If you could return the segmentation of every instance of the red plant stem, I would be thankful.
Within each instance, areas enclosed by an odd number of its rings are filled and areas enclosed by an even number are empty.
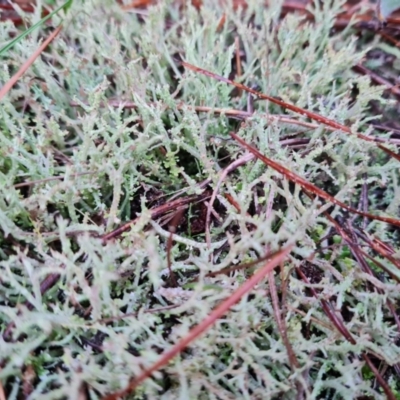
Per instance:
[[[364,212],[353,208],[338,200],[329,194],[291,171],[285,167],[261,154],[257,149],[247,143],[235,133],[231,132],[230,135],[244,147],[267,165],[282,174],[288,179],[314,194],[342,208],[359,215],[366,217],[370,219],[377,220],[391,224],[400,227],[400,220],[388,217],[383,217]]]
[[[317,122],[342,131],[348,134],[354,134],[359,138],[366,141],[375,143],[379,148],[392,157],[400,161],[400,156],[384,146],[378,143],[374,137],[367,136],[360,133],[353,133],[350,128],[333,120],[320,115],[314,112],[301,108],[268,95],[259,92],[249,87],[201,68],[185,62],[176,60],[179,62],[186,68],[219,81],[224,82],[252,94],[261,99],[267,100],[284,108],[292,111],[298,114],[303,115]]]
[[[347,329],[342,320],[332,309],[331,303],[323,299],[319,299],[322,307],[325,313],[338,330],[345,338],[349,342],[355,346],[357,342]],[[361,355],[375,375],[379,383],[382,387],[386,395],[388,400],[397,400],[387,383],[376,368],[366,353],[362,353]],[[310,282],[300,268],[296,268],[298,273],[306,284],[310,285]],[[318,300],[318,294],[312,286],[308,286],[313,295]]]
[[[189,196],[184,198],[179,198],[162,205],[149,210],[151,215],[152,219],[156,218],[168,212],[178,210],[182,207],[193,202],[205,200],[208,196],[207,192],[206,194],[196,195]],[[136,223],[139,217],[128,222],[116,229],[106,234],[101,237],[103,244],[109,240],[114,238],[120,235],[128,230]]]
[[[274,254],[263,267],[258,270],[254,275],[235,291],[229,298],[224,301],[204,320],[190,331],[187,336],[177,343],[170,349],[164,352],[160,359],[149,368],[143,371],[137,378],[133,379],[125,389],[105,396],[102,400],[115,400],[130,393],[139,385],[156,371],[168,363],[174,357],[184,350],[190,343],[210,327],[236,303],[267,275],[271,271],[285,259],[293,246],[290,245]]]
[[[13,77],[11,77],[9,81],[1,88],[0,93],[0,100],[2,99],[33,63],[37,58],[44,50],[54,39],[62,29],[62,25],[59,25],[51,34],[42,44],[28,59],[21,67]]]

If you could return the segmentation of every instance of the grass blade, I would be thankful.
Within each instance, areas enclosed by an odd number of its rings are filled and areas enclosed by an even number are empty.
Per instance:
[[[40,27],[42,25],[53,16],[57,14],[61,9],[64,9],[65,11],[71,7],[73,0],[67,0],[65,3],[49,14],[44,17],[39,21],[12,40],[0,50],[0,56],[3,55],[9,50],[17,43],[20,41],[36,29]]]

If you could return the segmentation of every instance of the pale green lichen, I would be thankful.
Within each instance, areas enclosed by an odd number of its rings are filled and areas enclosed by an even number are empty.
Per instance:
[[[383,398],[372,386],[374,378],[357,355],[370,350],[390,366],[400,361],[395,328],[385,301],[399,302],[399,286],[386,276],[378,282],[385,295],[369,289],[367,277],[341,240],[314,255],[322,280],[313,285],[338,308],[344,305],[354,314],[345,324],[358,343],[352,346],[337,332],[293,269],[318,248],[317,242],[329,231],[330,225],[320,209],[321,203],[309,200],[278,173],[259,162],[244,165],[225,179],[221,189],[240,203],[240,213],[220,195],[222,222],[211,227],[211,251],[206,244],[203,233],[180,232],[171,249],[172,265],[182,289],[177,289],[177,308],[152,313],[146,312],[175,302],[166,281],[168,232],[162,221],[150,223],[151,194],[167,196],[183,189],[199,193],[195,184],[209,177],[215,185],[226,163],[222,156],[240,157],[242,150],[231,140],[212,146],[210,136],[227,137],[233,129],[271,158],[349,204],[357,201],[365,172],[370,184],[370,208],[395,217],[399,207],[398,161],[385,159],[381,151],[355,137],[320,128],[303,133],[311,140],[304,154],[294,152],[278,143],[281,138],[307,129],[267,119],[269,114],[283,114],[282,108],[265,101],[255,101],[256,114],[240,125],[223,115],[194,113],[192,105],[244,109],[248,100],[245,95],[233,97],[231,86],[180,68],[175,58],[179,53],[186,61],[226,77],[233,71],[234,37],[241,38],[243,74],[238,80],[250,86],[258,83],[261,91],[367,132],[370,101],[384,102],[382,90],[352,71],[352,67],[363,59],[368,49],[350,30],[332,32],[333,22],[344,1],[333,0],[312,8],[316,23],[307,22],[298,15],[289,15],[279,22],[282,1],[274,1],[270,8],[264,8],[262,0],[252,0],[247,10],[237,10],[206,0],[200,12],[188,4],[181,10],[170,0],[148,8],[144,15],[122,11],[114,1],[94,0],[74,4],[66,27],[2,101],[0,111],[0,309],[2,333],[13,321],[12,342],[0,338],[1,380],[10,400],[23,394],[23,370],[31,364],[37,376],[30,399],[77,398],[84,382],[91,399],[125,387],[131,377],[158,360],[160,352],[178,341],[248,277],[248,270],[206,279],[204,275],[238,263],[253,260],[287,242],[297,242],[291,258],[284,267],[284,276],[289,277],[286,321],[289,338],[301,367],[293,374],[276,322],[266,283],[260,285],[152,379],[148,379],[131,398],[146,399],[294,398],[298,387],[303,387],[305,398],[353,398],[364,395]],[[1,59],[0,82],[5,82],[38,46],[38,34],[32,34]],[[142,212],[137,224],[119,239],[103,244],[97,236],[134,217],[136,212]],[[367,231],[396,245],[398,234],[381,222],[370,222]],[[42,296],[39,283],[50,273],[62,274],[59,283]],[[263,211],[254,217],[246,215],[256,192]],[[109,100],[133,101],[137,108],[130,110],[106,104]],[[0,42],[7,43],[10,23],[0,23]],[[27,188],[13,188],[14,183],[44,180]],[[395,393],[400,385],[395,375],[389,381]],[[372,189],[379,184],[386,188],[384,197]],[[216,30],[224,12],[227,20],[220,31]],[[125,312],[131,316],[106,323],[108,317],[122,317]],[[193,271],[199,272],[199,282],[192,284]],[[275,205],[267,213],[266,206],[275,197]],[[63,174],[63,180],[45,180]],[[360,94],[351,96],[355,85]]]

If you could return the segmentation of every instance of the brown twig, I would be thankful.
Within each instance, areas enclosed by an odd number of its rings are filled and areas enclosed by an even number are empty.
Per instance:
[[[210,272],[205,275],[207,277],[213,277],[217,276],[221,274],[227,275],[235,271],[248,269],[255,266],[260,263],[269,260],[275,254],[267,254],[267,255],[263,257],[248,263],[232,266],[234,267],[227,267],[217,271]]]
[[[170,276],[171,281],[173,286],[176,287],[178,286],[178,282],[176,278],[175,274],[172,269],[171,254],[171,250],[173,242],[173,237],[177,230],[177,227],[182,218],[184,208],[180,208],[182,209],[178,210],[172,219],[171,223],[169,226],[169,230],[170,234],[167,243],[167,264]]]
[[[21,67],[14,76],[10,78],[0,90],[0,101],[2,99],[27,70],[44,50],[54,39],[62,29],[62,25],[60,24],[42,44],[28,59]]]
[[[198,201],[204,200],[209,197],[208,193],[200,195],[194,195],[183,198],[176,199],[165,204],[154,208],[149,210],[152,219],[156,218],[171,211],[175,211],[188,204]],[[128,230],[137,222],[139,218],[135,218],[109,233],[103,235],[102,238],[103,244],[110,240],[120,235]]]
[[[239,36],[236,36],[235,39],[235,51],[236,71],[236,79],[240,79],[242,75],[242,71],[240,55],[240,41]],[[239,97],[242,95],[242,91],[240,88],[238,91],[238,95]]]
[[[122,320],[126,318],[132,317],[136,317],[138,316],[138,312],[130,312],[132,313],[127,313],[120,316],[106,318],[98,320],[94,325],[101,324],[109,324],[109,323]],[[178,305],[171,305],[169,306],[162,307],[155,309],[150,309],[144,310],[144,313],[149,313],[151,314],[170,310],[178,307]]]
[[[293,348],[288,338],[287,333],[286,327],[284,321],[281,317],[281,311],[279,305],[279,301],[275,281],[274,274],[272,270],[268,275],[269,288],[273,307],[275,319],[284,344],[286,348],[289,360],[290,366],[293,373],[296,368],[300,366],[297,358],[293,350]]]
[[[393,257],[394,251],[393,251],[387,247],[384,243],[379,240],[375,238],[372,239],[368,237],[368,235],[363,232],[359,229],[355,229],[355,231],[356,235],[363,239],[371,248],[383,257],[390,261],[394,265],[399,269],[400,269],[400,262],[397,258]]]
[[[14,188],[19,188],[27,186],[30,186],[38,184],[56,180],[61,180],[65,179],[65,175],[61,176],[56,176],[37,180],[24,182],[17,184],[13,185]],[[77,177],[92,174],[96,173],[94,172],[84,172],[80,173],[72,174],[69,176],[73,177]]]
[[[173,106],[180,110],[188,109],[200,113],[212,113],[218,115],[224,115],[228,117],[240,119],[246,119],[254,115],[253,112],[228,108],[223,108],[204,106],[196,106],[188,105],[179,101]],[[288,117],[284,115],[277,115],[265,113],[258,114],[262,116],[266,119],[267,123],[274,122],[303,127],[309,129],[316,129],[320,127],[320,125],[315,123],[303,121]],[[110,100],[105,104],[112,107],[120,107],[128,109],[137,109],[137,104],[131,101],[115,100]],[[385,143],[400,144],[400,139],[387,139],[374,136],[373,141],[378,143]],[[70,105],[73,107],[81,107],[80,103],[71,100]],[[389,130],[392,129],[381,126],[371,125],[374,127],[381,130]],[[330,126],[325,126],[325,129],[329,131],[335,131],[338,129]],[[155,103],[148,103],[148,105],[152,105]],[[171,108],[167,105],[165,105],[166,108]]]
[[[50,274],[41,282],[40,287],[40,292],[42,296],[51,288],[57,283],[60,277],[60,274],[55,273],[51,273],[53,274]],[[12,321],[7,326],[3,334],[3,336],[4,340],[9,341],[11,340],[11,335],[12,331],[15,327],[15,323],[16,322]],[[33,308],[33,305],[29,302],[25,302],[25,306],[30,310],[34,309]]]
[[[363,256],[364,255],[357,241],[357,236],[353,227],[350,219],[346,219],[345,224],[340,224],[325,211],[324,214],[330,222],[334,225],[337,232],[342,238],[349,248],[354,258],[358,263],[362,270],[370,276],[375,277],[375,275],[371,269]],[[389,309],[392,314],[397,326],[399,332],[400,334],[400,322],[399,318],[396,313],[393,305],[389,299],[387,299],[386,303]],[[379,294],[380,293],[383,294],[383,290],[378,287],[374,285]],[[389,274],[392,276],[393,274]]]
[[[398,85],[392,85],[391,82],[390,82],[373,71],[360,64],[357,64],[352,68],[356,71],[364,75],[368,75],[371,79],[374,82],[380,85],[383,85],[395,95],[400,97],[400,89]]]
[[[371,219],[388,223],[400,227],[400,220],[388,217],[383,217],[364,212],[353,208],[338,200],[321,189],[276,162],[268,158],[262,154],[255,148],[247,143],[235,133],[231,132],[230,135],[236,140],[245,148],[255,155],[259,159],[269,166],[283,175],[288,179],[314,194],[346,210]]]
[[[283,108],[305,116],[315,121],[324,125],[329,126],[350,135],[354,135],[363,140],[371,143],[375,143],[376,146],[392,157],[400,161],[400,156],[384,146],[377,142],[376,138],[359,133],[353,133],[350,128],[333,120],[315,113],[283,101],[268,95],[266,95],[240,83],[234,81],[211,72],[183,61],[180,61],[183,66],[193,71],[212,78],[214,79],[228,84],[252,94],[260,99],[267,100],[282,107]]]
[[[303,280],[309,287],[315,298],[319,300],[323,309],[325,313],[328,317],[345,339],[351,343],[351,344],[356,345],[357,343],[351,334],[347,329],[342,320],[333,310],[332,305],[327,301],[323,299],[319,299],[318,295],[314,288],[310,284],[310,283],[305,275],[301,270],[302,269],[296,267],[297,272]],[[386,395],[389,400],[397,400],[387,383],[376,368],[366,353],[362,353],[362,356],[376,377],[376,378],[382,387]]]
[[[211,247],[210,223],[211,212],[212,210],[213,204],[215,200],[220,187],[222,183],[230,172],[234,171],[236,169],[240,166],[245,164],[254,158],[254,154],[249,153],[236,160],[223,170],[218,181],[216,186],[213,191],[211,198],[207,207],[206,222],[205,230],[206,238],[206,242],[209,248]]]
[[[162,367],[166,365],[169,361],[181,352],[194,340],[209,328],[236,303],[252,289],[272,270],[284,260],[291,250],[292,246],[287,247],[273,255],[270,260],[242,285],[228,298],[221,303],[217,308],[212,311],[208,317],[195,327],[181,340],[162,354],[158,361],[149,368],[145,370],[136,378],[132,380],[126,388],[117,392],[105,396],[102,400],[116,400],[121,397],[127,395],[133,391],[145,380]]]
[[[1,381],[0,382],[0,400],[6,400],[6,398],[3,385]]]

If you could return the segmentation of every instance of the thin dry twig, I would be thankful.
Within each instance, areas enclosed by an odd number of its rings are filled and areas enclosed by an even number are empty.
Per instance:
[[[277,325],[281,335],[282,339],[287,351],[291,369],[293,371],[297,368],[299,368],[299,363],[288,338],[287,333],[286,327],[284,323],[284,319],[281,318],[281,311],[279,305],[279,300],[275,282],[274,274],[272,270],[268,275],[269,290],[270,292],[274,313]]]
[[[265,261],[272,257],[273,254],[267,254],[267,255],[263,257],[248,263],[236,265],[232,267],[227,267],[217,271],[210,272],[205,275],[207,277],[212,277],[217,276],[221,274],[227,275],[235,271],[248,269],[255,266],[260,263]]]
[[[151,215],[152,219],[156,218],[166,213],[171,211],[175,211],[188,204],[195,202],[204,200],[209,197],[208,193],[203,194],[199,195],[194,195],[183,198],[179,198],[162,205],[149,210]],[[128,230],[137,222],[139,218],[135,218],[109,233],[103,235],[102,238],[103,243],[106,243],[107,241],[120,235]]]
[[[347,245],[352,253],[354,258],[358,263],[363,271],[369,275],[375,278],[375,275],[371,269],[363,256],[364,255],[358,243],[356,233],[352,225],[352,221],[350,219],[346,219],[343,224],[339,224],[326,210],[324,214],[327,219],[334,225],[337,233],[341,236],[343,240]],[[398,328],[400,334],[400,320],[397,314],[391,301],[387,298],[386,303],[389,309],[392,314]],[[374,284],[375,288],[379,294],[383,294],[383,290]],[[394,274],[390,273],[390,276],[395,276]],[[308,192],[307,194],[312,198],[312,197]]]
[[[44,50],[54,39],[62,29],[61,23],[50,35],[42,44],[28,59],[21,67],[14,76],[10,78],[10,79],[0,90],[0,100],[4,99],[3,98],[14,85],[34,62],[38,57]]]
[[[358,344],[355,339],[347,329],[343,322],[342,318],[337,315],[333,310],[331,303],[323,299],[319,299],[319,297],[316,291],[312,286],[305,275],[300,268],[296,267],[297,272],[303,280],[309,287],[315,298],[319,300],[323,309],[325,313],[338,330],[347,341],[354,345]],[[382,387],[386,395],[389,400],[397,400],[389,386],[366,353],[362,353],[362,356],[376,377],[376,378]]]
[[[206,242],[209,248],[211,247],[210,222],[210,219],[214,201],[215,201],[217,194],[222,183],[230,172],[234,171],[234,170],[252,160],[255,156],[250,153],[248,153],[233,162],[227,167],[223,170],[218,181],[216,186],[213,191],[211,198],[207,207],[206,222],[205,230],[206,238]]]
[[[240,40],[239,36],[236,36],[235,39],[235,51],[236,71],[236,79],[239,79],[242,75],[242,69],[240,55]],[[242,92],[242,91],[240,88],[238,91],[238,96],[241,96]]]
[[[245,148],[255,155],[259,159],[269,166],[283,175],[288,179],[314,194],[346,210],[359,215],[367,217],[367,218],[384,222],[400,227],[400,220],[394,218],[378,216],[355,209],[338,200],[321,189],[276,162],[268,158],[262,154],[255,148],[247,143],[235,133],[231,132],[231,136],[241,144]]]
[[[394,95],[399,96],[400,96],[400,89],[398,85],[392,85],[391,82],[390,82],[373,71],[362,65],[361,64],[357,64],[357,65],[353,67],[354,70],[364,75],[368,75],[371,79],[371,80],[377,84],[385,86],[387,89],[391,91]]]
[[[373,143],[379,148],[392,157],[400,161],[400,156],[384,146],[377,142],[376,138],[372,136],[367,136],[360,133],[353,133],[350,128],[333,120],[311,111],[301,108],[268,95],[266,95],[240,83],[234,81],[211,72],[183,61],[175,60],[180,63],[186,68],[212,78],[221,82],[223,82],[236,87],[254,95],[255,96],[261,99],[267,100],[284,108],[309,118],[317,122],[331,127],[350,135],[355,135],[362,140]]]
[[[57,283],[60,278],[60,274],[55,273],[51,273],[41,282],[40,287],[40,292],[42,296]],[[7,326],[5,330],[4,329],[3,337],[5,341],[10,341],[12,332],[15,327],[15,323],[16,322],[12,321]],[[25,306],[30,310],[34,309],[33,308],[33,305],[29,302],[25,302]]]
[[[182,207],[181,209],[177,211],[175,215],[173,217],[170,225],[169,226],[169,230],[170,234],[167,243],[167,265],[169,272],[171,281],[174,287],[178,287],[178,282],[176,277],[175,274],[172,269],[171,252],[173,241],[173,237],[177,230],[177,227],[182,218],[184,209]]]
[[[130,312],[132,313],[127,313],[119,316],[111,317],[98,320],[93,326],[97,326],[97,324],[107,324],[125,319],[125,318],[136,317],[138,316],[139,312]],[[154,309],[150,309],[144,310],[144,313],[154,314],[163,312],[164,311],[168,311],[178,307],[180,305],[171,305],[167,306]]]
[[[399,260],[393,256],[394,252],[393,250],[389,248],[384,243],[379,240],[375,238],[371,238],[365,233],[359,229],[355,229],[355,231],[356,235],[360,237],[366,243],[375,251],[383,257],[390,261],[396,268],[400,269],[400,260]]]
[[[291,250],[292,246],[291,244],[273,255],[265,265],[261,268],[249,279],[232,294],[229,298],[224,301],[215,309],[211,313],[208,317],[190,331],[187,336],[177,343],[170,349],[164,352],[158,361],[149,368],[141,373],[137,378],[133,379],[125,389],[105,396],[102,400],[116,400],[121,397],[127,395],[133,391],[145,380],[162,367],[166,365],[169,361],[181,352],[194,340],[203,333],[210,327],[236,303],[251,290],[272,270],[284,260]]]
[[[6,400],[6,398],[2,382],[0,380],[0,400]]]
[[[179,101],[175,106],[177,110],[183,110],[185,109],[192,110],[198,113],[212,113],[218,115],[224,115],[231,118],[246,119],[254,116],[253,112],[241,110],[237,110],[233,108],[225,108],[202,106],[192,106]],[[269,124],[271,122],[276,122],[289,125],[301,126],[301,127],[309,129],[316,129],[321,126],[312,122],[301,121],[297,119],[288,117],[284,115],[279,115],[264,113],[259,113],[259,115],[265,118]],[[106,106],[117,107],[122,107],[128,109],[137,109],[137,105],[133,101],[115,100],[109,100]],[[381,138],[377,136],[371,136],[374,138],[374,142],[383,143],[400,144],[400,139],[385,138]],[[327,125],[323,128],[331,132],[337,131],[337,128]],[[372,125],[374,128],[387,131],[391,129],[378,125]],[[70,104],[73,107],[80,107],[79,103],[75,101],[71,101]],[[165,105],[166,109],[171,106]],[[147,105],[151,105],[155,103],[150,103]]]
[[[47,178],[32,181],[28,181],[20,183],[13,185],[14,188],[19,188],[28,186],[32,186],[38,184],[56,180],[61,180],[65,179],[65,175],[61,176],[55,176]],[[84,172],[80,173],[72,174],[69,176],[73,177],[77,177],[92,174],[96,173],[94,172]]]
[[[177,110],[183,110],[185,109],[192,110],[198,113],[212,113],[218,115],[222,115],[233,118],[240,119],[245,119],[254,116],[253,112],[228,108],[223,108],[204,106],[196,106],[188,105],[182,102],[179,102],[174,105]],[[260,113],[258,114],[266,119],[267,123],[274,122],[303,127],[309,129],[316,129],[320,127],[320,125],[315,123],[298,120],[284,115],[279,115],[264,113]],[[110,100],[105,104],[112,107],[120,107],[128,109],[137,109],[137,104],[131,101],[115,100]],[[400,139],[385,138],[381,138],[377,136],[371,136],[374,142],[396,144],[400,144]],[[80,103],[71,100],[70,105],[73,107],[81,107]],[[375,128],[382,130],[390,130],[390,128],[375,125],[371,125]],[[323,127],[328,131],[335,131],[338,129],[327,125]],[[150,106],[156,103],[148,103],[149,107]],[[163,105],[167,108],[171,107],[167,105]]]

